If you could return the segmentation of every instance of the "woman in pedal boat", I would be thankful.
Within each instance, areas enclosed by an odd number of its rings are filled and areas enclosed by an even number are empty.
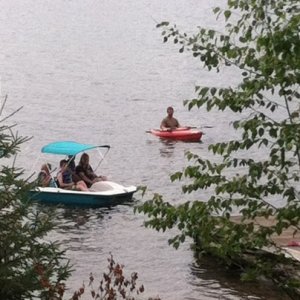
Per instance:
[[[58,173],[57,172],[57,177],[58,183],[60,188],[73,190],[84,191],[89,191],[87,186],[84,181],[81,180],[75,183],[72,179],[72,173],[69,168],[68,165],[68,161],[64,159],[60,161],[60,169]]]
[[[89,156],[87,153],[83,153],[80,159],[78,166],[76,166],[76,174],[85,182],[88,187],[91,187],[94,183],[107,180],[107,177],[105,176],[99,176],[95,174],[92,168],[89,163]]]
[[[53,178],[52,177],[50,173],[51,169],[51,165],[50,163],[46,163],[41,166],[41,169],[38,175],[37,182],[38,180],[38,185],[44,187],[56,187],[56,185]]]

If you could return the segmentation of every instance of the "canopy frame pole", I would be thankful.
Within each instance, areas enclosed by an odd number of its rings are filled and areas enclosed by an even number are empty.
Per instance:
[[[107,147],[107,149],[105,153],[103,155],[99,148],[97,148],[97,150],[101,158],[96,168],[95,169],[95,173],[100,166],[105,157],[109,151],[110,149],[110,147]]]

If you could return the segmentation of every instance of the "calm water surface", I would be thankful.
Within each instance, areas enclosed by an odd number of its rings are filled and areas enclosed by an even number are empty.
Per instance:
[[[206,193],[200,191],[192,195],[182,195],[179,183],[170,183],[169,175],[185,167],[184,151],[190,150],[210,159],[207,147],[210,143],[235,137],[228,124],[232,117],[228,112],[220,115],[199,110],[188,111],[182,104],[183,100],[194,96],[193,92],[195,84],[212,85],[223,85],[236,82],[238,73],[232,70],[224,74],[208,73],[199,66],[198,61],[187,54],[179,54],[175,44],[163,44],[160,30],[156,28],[156,23],[167,20],[188,32],[193,32],[199,24],[222,30],[222,21],[216,21],[211,11],[215,5],[224,6],[224,0],[155,0],[125,1],[109,0],[14,0],[0,2],[0,56],[1,96],[8,95],[7,114],[23,105],[23,109],[14,117],[20,134],[34,138],[23,147],[18,163],[30,171],[39,169],[38,158],[42,145],[55,140],[77,140],[82,142],[111,145],[110,153],[101,166],[101,173],[108,175],[110,179],[124,184],[147,185],[150,193],[143,199],[138,193],[135,197],[136,203],[149,199],[154,191],[164,195],[164,199],[175,204],[190,199],[206,200]],[[57,211],[64,225],[50,237],[63,241],[68,250],[68,255],[76,269],[68,283],[71,291],[78,288],[83,280],[87,281],[90,271],[99,276],[106,270],[107,260],[111,251],[117,261],[125,265],[125,271],[138,271],[140,282],[146,286],[146,295],[176,300],[215,299],[284,299],[280,294],[265,284],[261,286],[240,284],[236,276],[216,267],[214,262],[206,261],[197,263],[194,259],[188,242],[176,250],[168,246],[167,241],[175,232],[158,233],[143,227],[144,216],[133,214],[133,205],[124,205],[109,209],[86,210],[61,208]],[[165,143],[146,133],[148,129],[158,126],[168,105],[174,105],[176,115],[182,124],[197,126],[213,125],[211,129],[206,129],[202,143]]]

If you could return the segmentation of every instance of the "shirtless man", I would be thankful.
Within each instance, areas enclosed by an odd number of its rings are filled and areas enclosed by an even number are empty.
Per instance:
[[[174,110],[173,107],[168,107],[167,110],[167,117],[164,118],[161,123],[160,128],[162,130],[166,130],[170,131],[176,129],[180,127],[179,123],[177,119],[173,117]]]

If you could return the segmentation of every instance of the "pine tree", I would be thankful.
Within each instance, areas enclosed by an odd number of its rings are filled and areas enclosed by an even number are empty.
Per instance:
[[[64,282],[70,274],[70,267],[64,251],[60,249],[61,245],[56,242],[46,242],[46,236],[51,230],[55,228],[54,215],[48,208],[46,212],[31,202],[29,198],[29,190],[34,187],[34,183],[31,183],[29,179],[24,178],[24,169],[16,167],[16,156],[20,151],[20,146],[24,143],[28,142],[29,138],[19,136],[14,131],[16,125],[6,125],[11,118],[18,110],[11,114],[5,117],[3,115],[7,97],[6,97],[0,109],[0,158],[2,163],[0,167],[0,283],[0,299],[10,300],[11,299],[55,299],[62,299],[65,287]]]

